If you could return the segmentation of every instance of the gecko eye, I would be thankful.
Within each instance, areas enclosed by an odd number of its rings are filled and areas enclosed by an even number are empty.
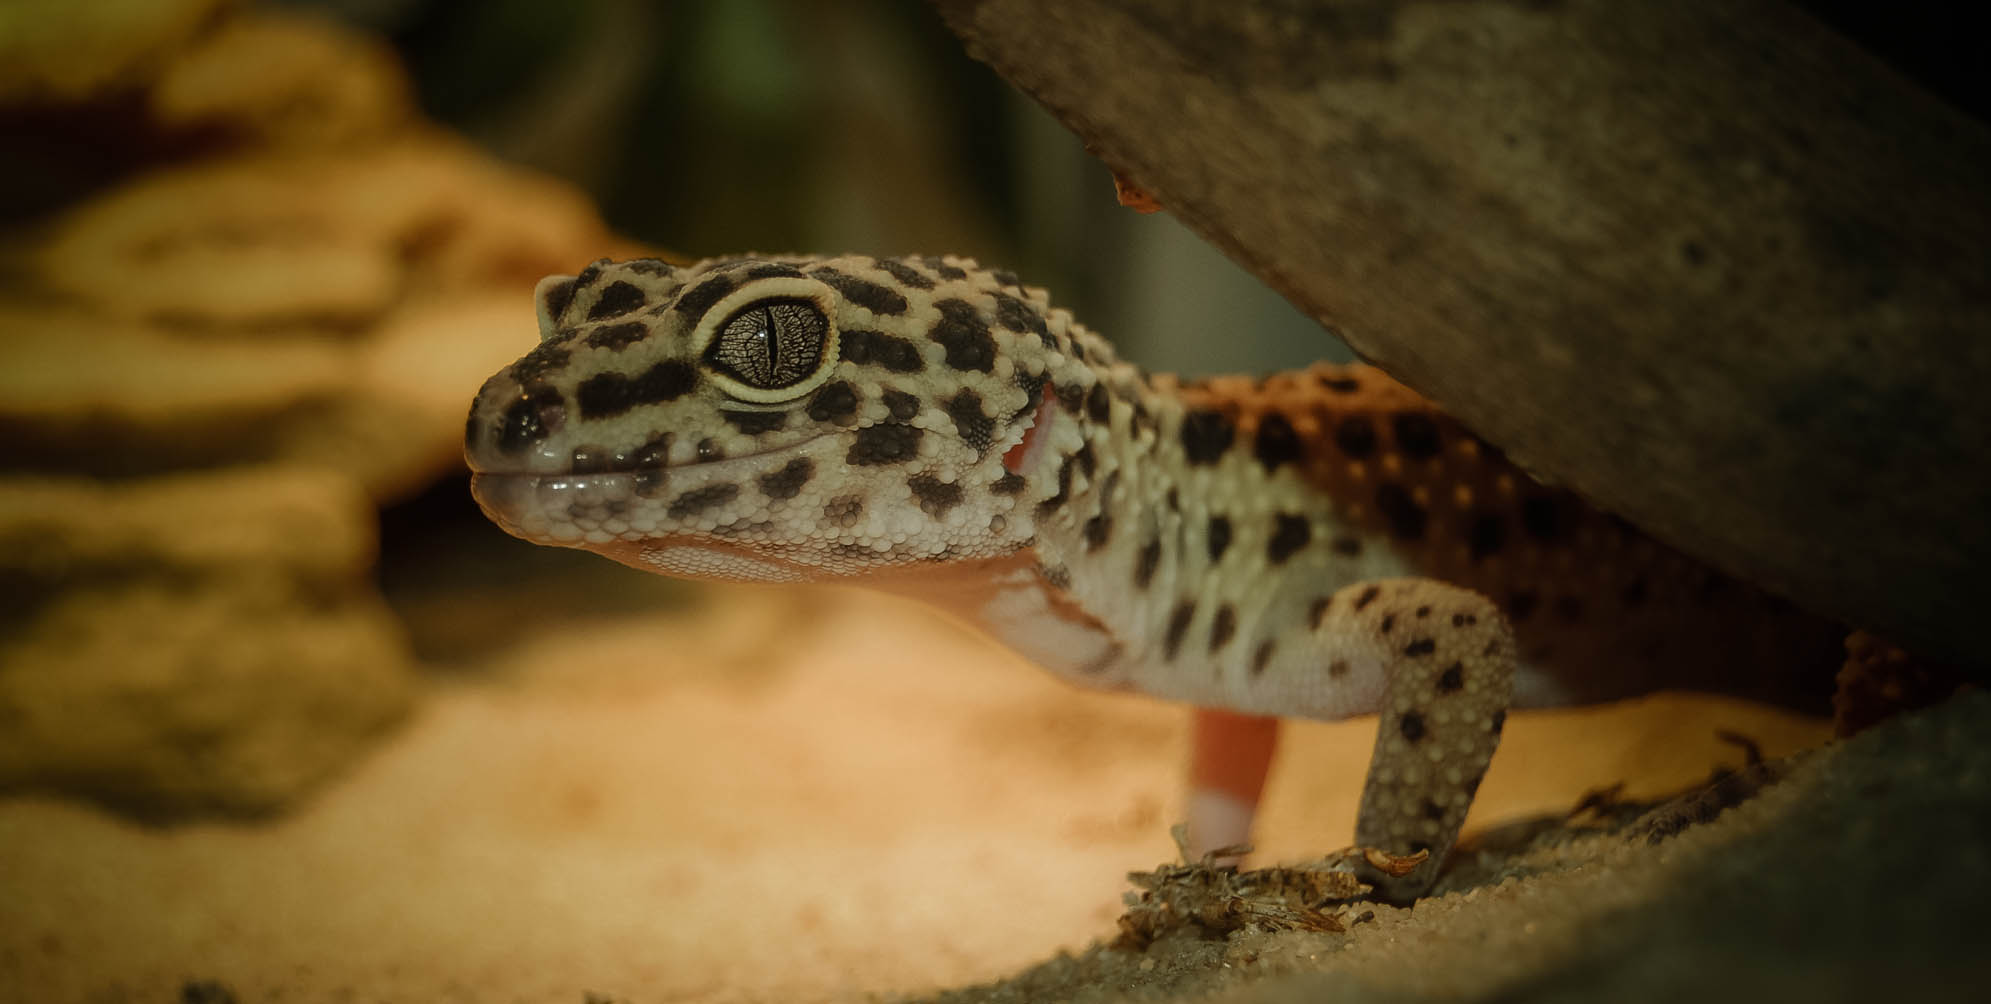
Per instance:
[[[802,299],[769,299],[748,304],[730,315],[717,331],[704,356],[711,366],[751,387],[762,390],[781,390],[802,382],[821,368],[830,322],[814,302]]]

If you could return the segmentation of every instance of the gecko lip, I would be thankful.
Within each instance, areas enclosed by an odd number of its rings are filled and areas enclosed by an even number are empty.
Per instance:
[[[682,492],[720,483],[750,482],[754,476],[771,472],[799,457],[817,458],[840,437],[838,433],[826,433],[775,449],[717,460],[584,473],[541,473],[482,469],[472,463],[471,493],[487,517],[511,535],[538,542],[577,543],[584,534],[570,530],[576,514],[614,512],[642,505],[661,505]],[[560,526],[570,527],[568,535],[554,532]]]

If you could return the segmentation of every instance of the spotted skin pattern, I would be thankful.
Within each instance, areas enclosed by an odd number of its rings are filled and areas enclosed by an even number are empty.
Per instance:
[[[1432,858],[1381,891],[1401,900],[1429,888],[1489,762],[1509,707],[1579,704],[1675,686],[1789,700],[1801,675],[1832,665],[1839,632],[1714,573],[1525,474],[1429,403],[1370,367],[1324,365],[1261,379],[1226,377],[1191,383],[1144,372],[1012,274],[958,257],[729,257],[679,267],[652,260],[593,264],[574,277],[549,277],[536,291],[542,343],[485,384],[471,411],[465,442],[477,501],[507,531],[533,542],[585,548],[645,570],[683,577],[772,582],[858,581],[939,604],[1057,674],[1087,687],[1132,690],[1250,716],[1381,717],[1356,835],[1359,844]]]

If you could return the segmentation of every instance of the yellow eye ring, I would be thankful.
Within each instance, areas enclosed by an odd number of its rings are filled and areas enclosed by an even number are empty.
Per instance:
[[[745,402],[769,404],[799,399],[826,381],[838,363],[840,342],[834,314],[835,292],[825,284],[804,276],[776,276],[749,282],[718,300],[702,316],[691,343],[703,370],[726,394]]]

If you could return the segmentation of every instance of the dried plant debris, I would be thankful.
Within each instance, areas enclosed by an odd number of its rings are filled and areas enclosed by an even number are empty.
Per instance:
[[[1127,912],[1117,921],[1121,932],[1115,947],[1140,950],[1168,933],[1187,929],[1212,938],[1247,929],[1266,931],[1298,930],[1337,933],[1347,930],[1345,911],[1351,901],[1371,891],[1354,870],[1358,863],[1386,875],[1404,875],[1426,859],[1428,851],[1402,858],[1373,848],[1352,848],[1313,862],[1248,870],[1218,863],[1250,852],[1246,846],[1219,848],[1191,862],[1186,844],[1186,828],[1178,824],[1172,831],[1185,863],[1163,865],[1152,871],[1129,873],[1128,879],[1141,891],[1126,893]]]

